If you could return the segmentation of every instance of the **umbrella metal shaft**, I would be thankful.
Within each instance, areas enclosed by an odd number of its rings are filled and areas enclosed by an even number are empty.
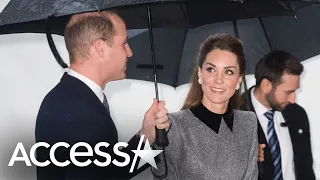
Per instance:
[[[148,25],[150,41],[151,53],[153,66],[153,70],[155,86],[156,97],[159,102],[158,88],[157,79],[156,64],[155,57],[154,42],[153,37],[152,24],[152,20],[150,8],[150,7],[149,3],[147,7],[148,13]]]

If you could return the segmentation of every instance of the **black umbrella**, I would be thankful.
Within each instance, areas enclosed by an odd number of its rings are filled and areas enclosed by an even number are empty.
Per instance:
[[[20,33],[27,32],[46,33],[45,20],[50,16],[54,17],[51,23],[51,33],[56,34],[63,35],[64,27],[70,15],[78,13],[94,11],[99,11],[107,9],[115,9],[123,18],[127,24],[128,29],[141,28],[148,28],[148,6],[151,10],[152,22],[152,27],[196,27],[205,24],[230,20],[240,19],[254,17],[281,15],[295,15],[296,11],[301,8],[314,3],[319,3],[319,0],[289,0],[291,1],[267,0],[179,0],[11,0],[1,13],[0,20],[0,34],[9,33]]]
[[[222,33],[227,33],[236,36],[242,40],[244,44],[244,48],[247,60],[246,74],[254,74],[256,62],[264,55],[272,50],[278,49],[287,51],[293,54],[301,61],[316,55],[320,53],[319,43],[320,41],[320,5],[316,4],[302,9],[295,16],[277,16],[271,17],[246,19],[209,24],[194,29],[188,28],[155,28],[153,32],[154,38],[155,55],[157,60],[157,64],[158,82],[176,87],[189,82],[191,76],[195,65],[196,54],[200,44],[204,40],[211,34]],[[148,48],[150,45],[148,28],[140,30],[130,30],[129,34],[137,33],[128,40],[130,46],[135,55],[129,59],[127,66],[127,78],[132,79],[139,79],[149,81],[153,81],[150,70],[153,66],[150,62],[151,56],[151,52]]]
[[[153,44],[152,27],[197,27],[204,24],[257,17],[281,15],[295,15],[300,8],[319,2],[319,0],[298,0],[290,1],[268,0],[217,0],[213,1],[203,0],[76,0],[11,0],[0,14],[0,34],[32,32],[37,33],[46,33],[50,47],[57,61],[63,68],[67,67],[59,55],[54,45],[51,34],[56,34],[63,35],[64,28],[71,15],[84,12],[97,11],[108,9],[116,10],[120,16],[124,19],[127,24],[128,29],[141,28],[148,28],[150,33],[151,51],[154,73],[154,77],[157,99],[158,97],[156,67]]]
[[[108,9],[116,10],[120,16],[124,19],[127,24],[128,29],[141,28],[149,28],[151,45],[151,51],[154,73],[154,78],[157,98],[158,98],[156,66],[154,55],[153,43],[152,28],[165,27],[197,27],[204,24],[257,17],[281,15],[295,15],[300,8],[319,2],[319,0],[296,0],[290,1],[268,0],[218,0],[214,1],[202,0],[76,0],[11,0],[0,15],[0,34],[17,33],[46,33],[50,47],[57,61],[63,68],[67,67],[59,55],[54,45],[51,34],[56,34],[63,35],[64,28],[71,15],[78,13],[103,10]]]

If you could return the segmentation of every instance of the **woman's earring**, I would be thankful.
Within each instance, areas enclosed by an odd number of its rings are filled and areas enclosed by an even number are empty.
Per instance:
[[[236,89],[237,90],[239,90],[240,86],[241,85],[237,84]]]
[[[202,81],[199,77],[198,79],[198,83],[201,84],[202,84]]]

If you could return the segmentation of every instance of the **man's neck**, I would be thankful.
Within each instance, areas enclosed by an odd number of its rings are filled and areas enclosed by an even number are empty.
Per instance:
[[[97,72],[94,68],[89,68],[91,67],[86,65],[80,64],[71,64],[69,68],[76,72],[84,76],[94,82],[98,85],[103,89],[104,89],[106,83],[102,80]]]
[[[256,87],[255,87],[253,91],[253,93],[258,102],[260,102],[265,108],[270,109],[270,106],[268,102],[267,103],[266,95],[264,95],[260,89]]]

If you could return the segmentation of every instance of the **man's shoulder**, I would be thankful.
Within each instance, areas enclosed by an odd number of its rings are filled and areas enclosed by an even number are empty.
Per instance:
[[[71,92],[71,88],[67,86],[66,86],[60,82],[46,94],[42,102],[42,104],[46,104],[55,105],[57,103],[62,103],[69,100],[73,98],[73,94],[69,92]],[[66,98],[67,97],[69,98]]]
[[[299,125],[305,124],[306,125],[310,124],[309,123],[309,121],[308,116],[304,108],[299,105],[295,103],[296,104],[291,104],[287,105],[285,109],[282,112],[283,117],[284,117],[287,122]]]
[[[296,113],[302,114],[306,114],[306,112],[304,108],[298,104],[296,103],[292,103],[294,104],[290,104],[285,107],[282,112],[284,114],[298,114]]]
[[[39,111],[39,114],[50,114],[50,116],[57,116],[62,113],[68,111],[69,113],[73,113],[77,112],[79,115],[83,111],[87,112],[88,109],[92,108],[92,104],[91,106],[89,106],[85,104],[87,98],[82,94],[86,94],[86,90],[85,90],[80,86],[73,86],[73,84],[67,82],[62,78],[60,82],[47,93],[41,103]]]
[[[55,104],[53,102],[65,103],[76,100],[82,98],[81,94],[83,94],[87,92],[88,91],[88,87],[87,87],[82,83],[76,79],[65,73],[58,84],[49,91],[44,98],[42,103],[49,103],[53,105]]]

